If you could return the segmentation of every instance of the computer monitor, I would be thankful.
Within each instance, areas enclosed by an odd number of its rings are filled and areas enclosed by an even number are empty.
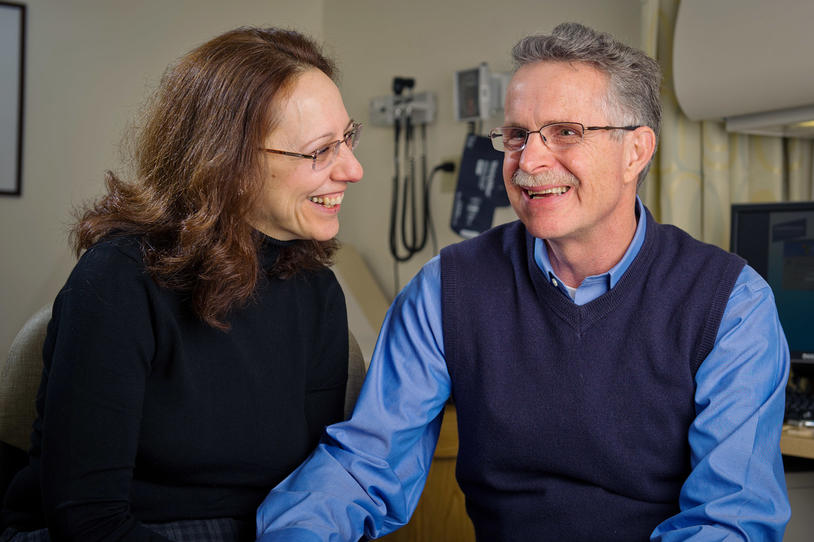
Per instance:
[[[732,204],[730,251],[741,256],[766,280],[773,290],[781,323],[787,339],[793,363],[814,365],[814,201],[754,204]]]

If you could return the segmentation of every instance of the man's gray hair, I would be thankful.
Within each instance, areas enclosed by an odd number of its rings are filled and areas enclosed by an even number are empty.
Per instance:
[[[661,122],[661,108],[660,95],[661,71],[657,62],[640,50],[625,45],[607,33],[602,33],[577,23],[563,23],[554,28],[551,35],[535,35],[524,38],[513,47],[512,56],[517,70],[524,65],[544,61],[579,62],[588,63],[609,76],[609,90],[606,102],[608,121],[617,125],[646,125],[653,129],[658,140]],[[643,181],[650,167],[650,162],[639,175],[638,184]]]

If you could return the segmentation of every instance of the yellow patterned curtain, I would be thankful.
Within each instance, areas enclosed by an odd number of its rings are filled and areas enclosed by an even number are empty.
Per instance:
[[[810,200],[814,195],[814,173],[812,169],[812,140],[745,135],[726,132],[722,122],[707,121],[697,122],[689,120],[680,109],[674,93],[672,64],[673,34],[679,0],[642,0],[642,33],[644,50],[659,61],[664,73],[662,93],[663,119],[659,148],[651,171],[640,190],[640,196],[659,221],[677,225],[695,237],[728,250],[729,245],[730,203]]]

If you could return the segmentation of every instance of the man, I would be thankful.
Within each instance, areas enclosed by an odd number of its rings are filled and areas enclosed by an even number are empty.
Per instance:
[[[647,56],[585,26],[564,23],[549,36],[526,37],[512,50],[517,67],[507,93],[504,126],[490,133],[494,146],[505,153],[503,173],[508,196],[520,220],[443,250],[402,291],[388,313],[352,420],[332,426],[313,456],[270,494],[257,513],[260,540],[353,540],[384,535],[408,521],[421,494],[438,434],[443,406],[451,394],[457,407],[460,446],[456,473],[479,541],[600,540],[780,540],[790,514],[779,447],[789,355],[769,286],[739,258],[691,238],[676,228],[656,223],[635,194],[654,154],[660,122],[659,66]]]

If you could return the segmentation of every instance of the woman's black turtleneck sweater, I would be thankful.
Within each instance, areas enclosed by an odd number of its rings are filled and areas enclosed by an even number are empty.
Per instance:
[[[51,529],[67,540],[116,539],[129,540],[159,539],[141,523],[224,517],[251,519],[265,494],[310,454],[325,426],[341,419],[347,374],[348,338],[344,295],[330,269],[302,273],[286,280],[263,277],[248,304],[230,312],[228,333],[207,326],[193,314],[183,294],[158,286],[145,269],[137,238],[119,238],[98,243],[83,255],[55,300],[44,348],[44,369],[39,395],[29,463],[10,486],[4,511],[5,521],[28,530],[45,525],[45,516]],[[281,243],[267,238],[261,250],[261,263],[266,270],[275,262]]]

